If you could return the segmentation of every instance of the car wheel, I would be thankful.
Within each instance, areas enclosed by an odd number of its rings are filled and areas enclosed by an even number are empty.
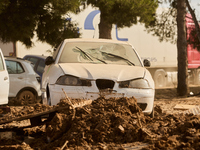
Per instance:
[[[19,101],[22,105],[33,104],[36,102],[36,96],[30,91],[27,90],[23,91],[19,94],[18,99]]]
[[[163,69],[159,69],[155,71],[154,75],[155,87],[159,88],[160,87],[165,87],[166,85],[166,78],[165,71]]]

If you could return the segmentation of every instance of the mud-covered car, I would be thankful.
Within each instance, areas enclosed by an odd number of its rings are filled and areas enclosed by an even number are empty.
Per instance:
[[[61,99],[66,98],[66,93],[69,98],[76,99],[90,99],[95,100],[102,95],[106,98],[115,97],[135,97],[139,106],[141,107],[144,113],[153,116],[154,92],[155,94],[154,82],[148,70],[143,66],[150,66],[150,62],[147,60],[142,61],[135,50],[129,43],[111,40],[99,39],[65,39],[59,46],[54,53],[53,57],[47,57],[45,62],[46,66],[42,78],[42,90],[44,93],[43,104],[56,105]]]

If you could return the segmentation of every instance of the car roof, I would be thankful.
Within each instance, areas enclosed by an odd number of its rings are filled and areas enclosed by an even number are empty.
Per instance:
[[[5,56],[4,58],[8,60],[16,60],[23,61],[25,60],[19,57],[9,56]]]
[[[131,44],[125,41],[121,41],[109,39],[94,39],[80,38],[74,38],[72,39],[66,39],[63,41],[68,42],[98,42],[113,43],[126,44],[130,45]]]
[[[34,57],[42,59],[45,59],[49,56],[39,55],[32,55],[28,54],[30,55],[26,55],[22,58],[29,57]]]
[[[10,56],[12,57],[7,56],[3,58],[5,58],[5,60],[11,60],[21,62],[25,62],[32,63],[30,61],[22,59],[23,58],[16,57]]]

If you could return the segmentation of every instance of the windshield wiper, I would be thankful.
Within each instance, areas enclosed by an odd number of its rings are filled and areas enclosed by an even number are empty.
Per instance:
[[[96,59],[106,64],[107,64],[105,61],[95,57],[91,55],[89,55]]]
[[[90,57],[92,57],[106,64],[107,64],[105,61],[95,57],[90,54],[88,54],[88,53],[84,51],[80,48],[76,46],[77,49],[79,50],[92,61],[94,60]]]
[[[89,60],[93,61],[93,59],[84,51],[78,47],[76,45],[76,48],[84,54]]]
[[[100,51],[103,53],[107,55],[113,56],[117,58],[119,58],[126,61],[129,65],[131,65],[135,66],[136,65],[129,60],[125,58],[111,53],[104,52]]]

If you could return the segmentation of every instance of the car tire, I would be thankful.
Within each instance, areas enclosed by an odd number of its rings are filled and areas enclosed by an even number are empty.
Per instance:
[[[36,101],[36,95],[35,97],[34,93],[30,92],[32,91],[26,90],[24,91],[23,91],[19,94],[18,98],[19,102],[23,105],[34,104]]]
[[[165,87],[166,85],[166,74],[164,70],[163,69],[159,69],[155,71],[154,76],[155,87],[158,88]]]

